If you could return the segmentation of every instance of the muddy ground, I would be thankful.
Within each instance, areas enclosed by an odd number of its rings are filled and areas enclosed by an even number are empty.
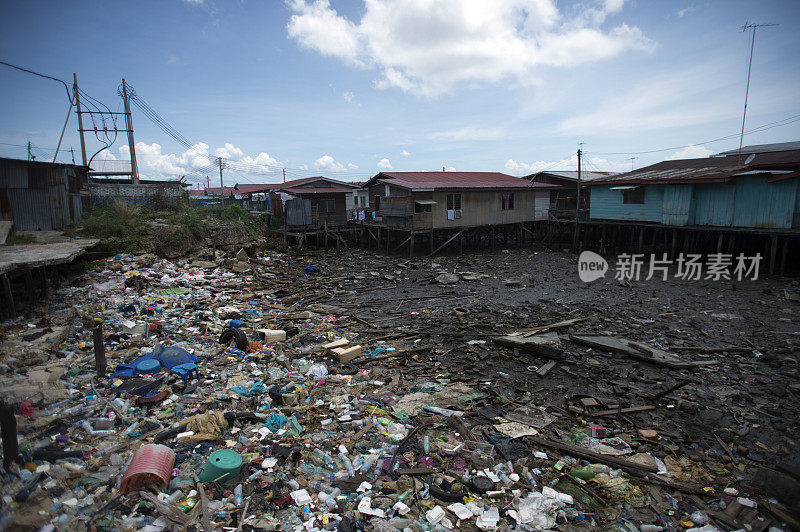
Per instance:
[[[623,440],[638,457],[647,452],[665,462],[670,480],[645,476],[634,490],[616,494],[606,485],[596,527],[606,529],[621,516],[643,523],[675,523],[707,503],[732,530],[748,522],[749,517],[721,514],[724,504],[741,509],[733,493],[759,500],[759,510],[780,500],[782,510],[800,514],[800,452],[796,441],[800,387],[797,378],[800,339],[798,281],[775,276],[740,282],[657,280],[617,282],[613,271],[589,285],[579,280],[575,255],[523,249],[410,259],[351,249],[222,253],[206,246],[195,255],[167,263],[155,256],[119,257],[94,263],[51,300],[40,304],[28,318],[5,323],[0,330],[0,369],[6,382],[25,388],[42,364],[59,365],[66,352],[76,350],[75,374],[58,379],[72,387],[91,384],[91,331],[80,324],[79,316],[102,315],[107,324],[105,343],[114,366],[156,341],[196,346],[202,353],[206,404],[196,404],[190,395],[180,401],[188,414],[216,410],[257,411],[264,396],[231,398],[224,392],[227,377],[242,373],[242,364],[217,343],[220,324],[234,317],[286,331],[285,353],[291,358],[326,363],[331,375],[351,375],[364,369],[370,378],[349,391],[368,412],[374,404],[440,389],[457,394],[439,405],[462,411],[468,441],[492,441],[501,457],[519,467],[539,469],[541,486],[558,481],[563,473],[557,466],[569,453],[528,435],[514,440],[495,439],[498,420],[525,407],[547,419],[538,426],[540,437],[552,442],[572,442],[595,427]],[[570,334],[600,335],[638,341],[676,354],[686,361],[706,364],[688,369],[675,369],[575,343]],[[498,336],[567,320],[579,320],[551,331],[561,337],[561,353],[546,357],[496,345]],[[318,446],[324,431],[316,407],[282,407],[286,416],[297,414],[307,430],[302,437]],[[367,355],[347,363],[319,349],[322,344],[340,336],[363,346]],[[463,429],[427,412],[406,420],[416,428],[435,425],[430,437],[449,439]],[[259,494],[286,488],[266,475],[263,483],[244,483],[260,516],[276,509]],[[50,348],[29,349],[25,335],[33,326],[62,328]],[[145,339],[123,328],[124,309],[134,301],[134,320],[152,321],[154,334]],[[248,367],[265,371],[284,356],[264,345]],[[415,435],[403,456],[416,468],[422,464],[423,445]],[[325,408],[335,390],[308,384],[311,396]],[[42,412],[67,391],[62,385],[33,404]],[[86,437],[72,424],[62,430],[56,422],[53,434],[70,430],[79,443]],[[341,425],[336,434],[379,441]],[[584,530],[587,526],[571,521],[560,525],[559,530]],[[223,502],[230,487],[219,487],[212,498]],[[435,467],[448,470],[450,459],[444,453]],[[632,407],[650,408],[636,413],[607,412]],[[169,427],[175,413],[157,413]],[[160,307],[165,314],[153,317],[148,306]],[[116,393],[109,383],[101,392],[111,398]],[[202,457],[183,462],[184,473]],[[23,434],[34,434],[28,421],[23,421]],[[294,458],[285,471],[297,474]],[[533,451],[548,451],[547,459],[534,456]],[[798,524],[783,513],[782,521]],[[754,530],[766,530],[764,520]]]
[[[419,375],[442,375],[470,382],[487,382],[486,388],[523,402],[549,407],[565,435],[581,424],[599,424],[635,435],[637,429],[655,429],[663,435],[658,443],[633,441],[644,449],[658,449],[732,472],[731,476],[744,480],[758,474],[759,469],[797,468],[800,452],[797,443],[800,397],[798,374],[800,303],[787,297],[797,293],[798,282],[786,278],[762,277],[754,281],[694,281],[650,279],[623,284],[614,279],[614,270],[589,285],[579,280],[575,255],[514,250],[496,253],[475,252],[458,256],[407,259],[386,257],[358,251],[329,254],[315,253],[304,259],[318,266],[318,277],[344,276],[335,293],[318,302],[343,307],[374,327],[364,326],[364,333],[408,333],[408,339],[431,337],[440,348],[409,360],[405,371]],[[568,340],[568,333],[607,334],[645,342],[677,353],[687,360],[717,360],[719,364],[691,370],[676,370],[581,346]],[[564,358],[543,378],[534,372],[548,360],[492,344],[495,335],[578,317],[586,319],[560,332],[565,346]],[[588,395],[608,404],[626,406],[655,405],[655,411],[596,419],[567,410],[570,397]],[[648,397],[690,376],[695,381],[655,402]],[[457,283],[443,285],[435,279],[442,272],[461,274]],[[684,347],[714,348],[739,347],[739,351],[706,353]],[[727,452],[715,436],[730,447]],[[469,340],[487,341],[470,345]]]

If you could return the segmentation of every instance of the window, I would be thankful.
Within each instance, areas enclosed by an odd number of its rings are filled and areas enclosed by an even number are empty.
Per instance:
[[[501,195],[501,210],[514,210],[514,193],[505,193]]]
[[[428,213],[432,212],[432,204],[428,203],[424,204],[418,202],[414,202],[414,212],[417,213]]]
[[[336,210],[335,203],[335,199],[324,199],[320,201],[320,212],[330,213],[334,213]]]
[[[359,196],[354,196],[354,206],[358,206],[359,204],[359,200],[360,200]]]
[[[627,190],[623,190],[623,204],[644,204],[644,187],[638,187],[633,189]]]
[[[447,194],[447,211],[454,210],[462,210],[461,201],[461,194],[460,193],[456,194]]]

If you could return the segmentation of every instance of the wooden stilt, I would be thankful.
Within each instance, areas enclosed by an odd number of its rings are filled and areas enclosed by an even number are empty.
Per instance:
[[[675,259],[677,248],[677,229],[673,229],[672,232],[671,254],[671,259]]]
[[[30,309],[34,304],[35,298],[35,294],[31,270],[26,270],[24,274],[26,290],[28,302],[28,308]]]
[[[638,241],[638,253],[641,254],[643,249],[644,233],[644,228],[640,226],[639,230]]]
[[[95,359],[96,373],[99,378],[105,378],[106,374],[106,361],[105,348],[103,340],[103,333],[102,320],[98,318],[94,319],[93,338],[93,344]]]
[[[778,234],[772,235],[770,255],[769,272],[771,276],[774,272],[775,268],[776,256],[778,244]]]
[[[439,251],[446,246],[456,238],[460,236],[462,234],[463,230],[463,229],[456,233],[447,240],[433,252],[430,254],[432,255]]]
[[[15,303],[13,298],[13,294],[11,288],[10,282],[7,275],[3,273],[2,278],[2,285],[3,295],[7,305],[8,312],[11,318],[16,317]]]
[[[40,279],[41,296],[44,301],[49,297],[48,288],[48,282],[47,267],[42,267],[40,270],[39,281]]]
[[[780,275],[784,275],[785,273],[786,260],[788,252],[788,244],[791,237],[787,236],[783,238],[783,243],[781,255],[780,271]]]

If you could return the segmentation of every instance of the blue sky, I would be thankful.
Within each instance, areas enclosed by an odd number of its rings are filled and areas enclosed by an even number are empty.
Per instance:
[[[102,1],[3,1],[0,25],[0,59],[70,82],[75,71],[82,90],[117,111],[122,103],[116,92],[123,76],[149,105],[194,145],[188,152],[134,107],[133,116],[140,173],[155,178],[220,179],[209,165],[218,154],[230,161],[225,182],[276,182],[284,167],[289,177],[325,175],[346,180],[366,178],[382,170],[487,170],[522,175],[541,169],[574,169],[577,144],[583,142],[587,169],[622,171],[668,158],[702,156],[738,147],[738,137],[716,142],[705,141],[739,134],[751,35],[739,29],[747,21],[780,23],[757,31],[746,130],[788,119],[786,124],[745,135],[745,144],[800,140],[800,34],[794,26],[800,18],[800,3],[793,1],[696,1],[594,0],[558,3],[552,0],[374,0],[364,1],[144,0],[131,4]],[[0,66],[0,155],[25,158],[28,140],[40,158],[52,157],[69,106],[63,85]],[[72,114],[58,160],[70,160],[69,147],[79,152],[76,117]],[[113,146],[96,158],[128,158],[127,141],[121,134]],[[86,148],[90,155],[101,146],[92,137]]]

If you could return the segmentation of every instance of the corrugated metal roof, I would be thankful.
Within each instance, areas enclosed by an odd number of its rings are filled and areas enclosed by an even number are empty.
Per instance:
[[[714,156],[725,156],[738,155],[739,153],[746,154],[770,152],[793,150],[800,150],[800,141],[795,141],[791,142],[777,143],[754,145],[746,146],[741,149],[741,151],[738,149],[721,152]]]
[[[537,183],[532,183],[525,179],[497,172],[381,172],[370,180],[410,189],[471,189],[488,188],[492,189],[501,188],[557,188],[557,185]]]
[[[535,179],[538,177],[547,175],[569,180],[577,183],[578,175],[578,171],[559,171],[553,170],[551,171],[543,171],[525,176],[523,177],[527,179]],[[587,171],[581,170],[581,181],[583,182],[612,176],[616,172],[596,171]]]
[[[289,187],[280,189],[287,193],[295,195],[315,194],[332,193],[348,193],[352,190],[338,187]]]
[[[786,151],[761,153],[739,157],[732,156],[674,160],[665,161],[629,172],[587,182],[587,187],[602,184],[631,183],[647,183],[720,182],[732,179],[735,174],[751,170],[766,170],[772,168],[800,168],[800,150],[788,150]]]
[[[356,188],[356,184],[336,180],[321,176],[303,178],[279,183],[263,184],[237,184],[234,188],[239,193],[248,193],[296,187],[306,184],[313,183],[317,181],[322,181],[326,183],[332,183],[343,188],[349,189]]]

